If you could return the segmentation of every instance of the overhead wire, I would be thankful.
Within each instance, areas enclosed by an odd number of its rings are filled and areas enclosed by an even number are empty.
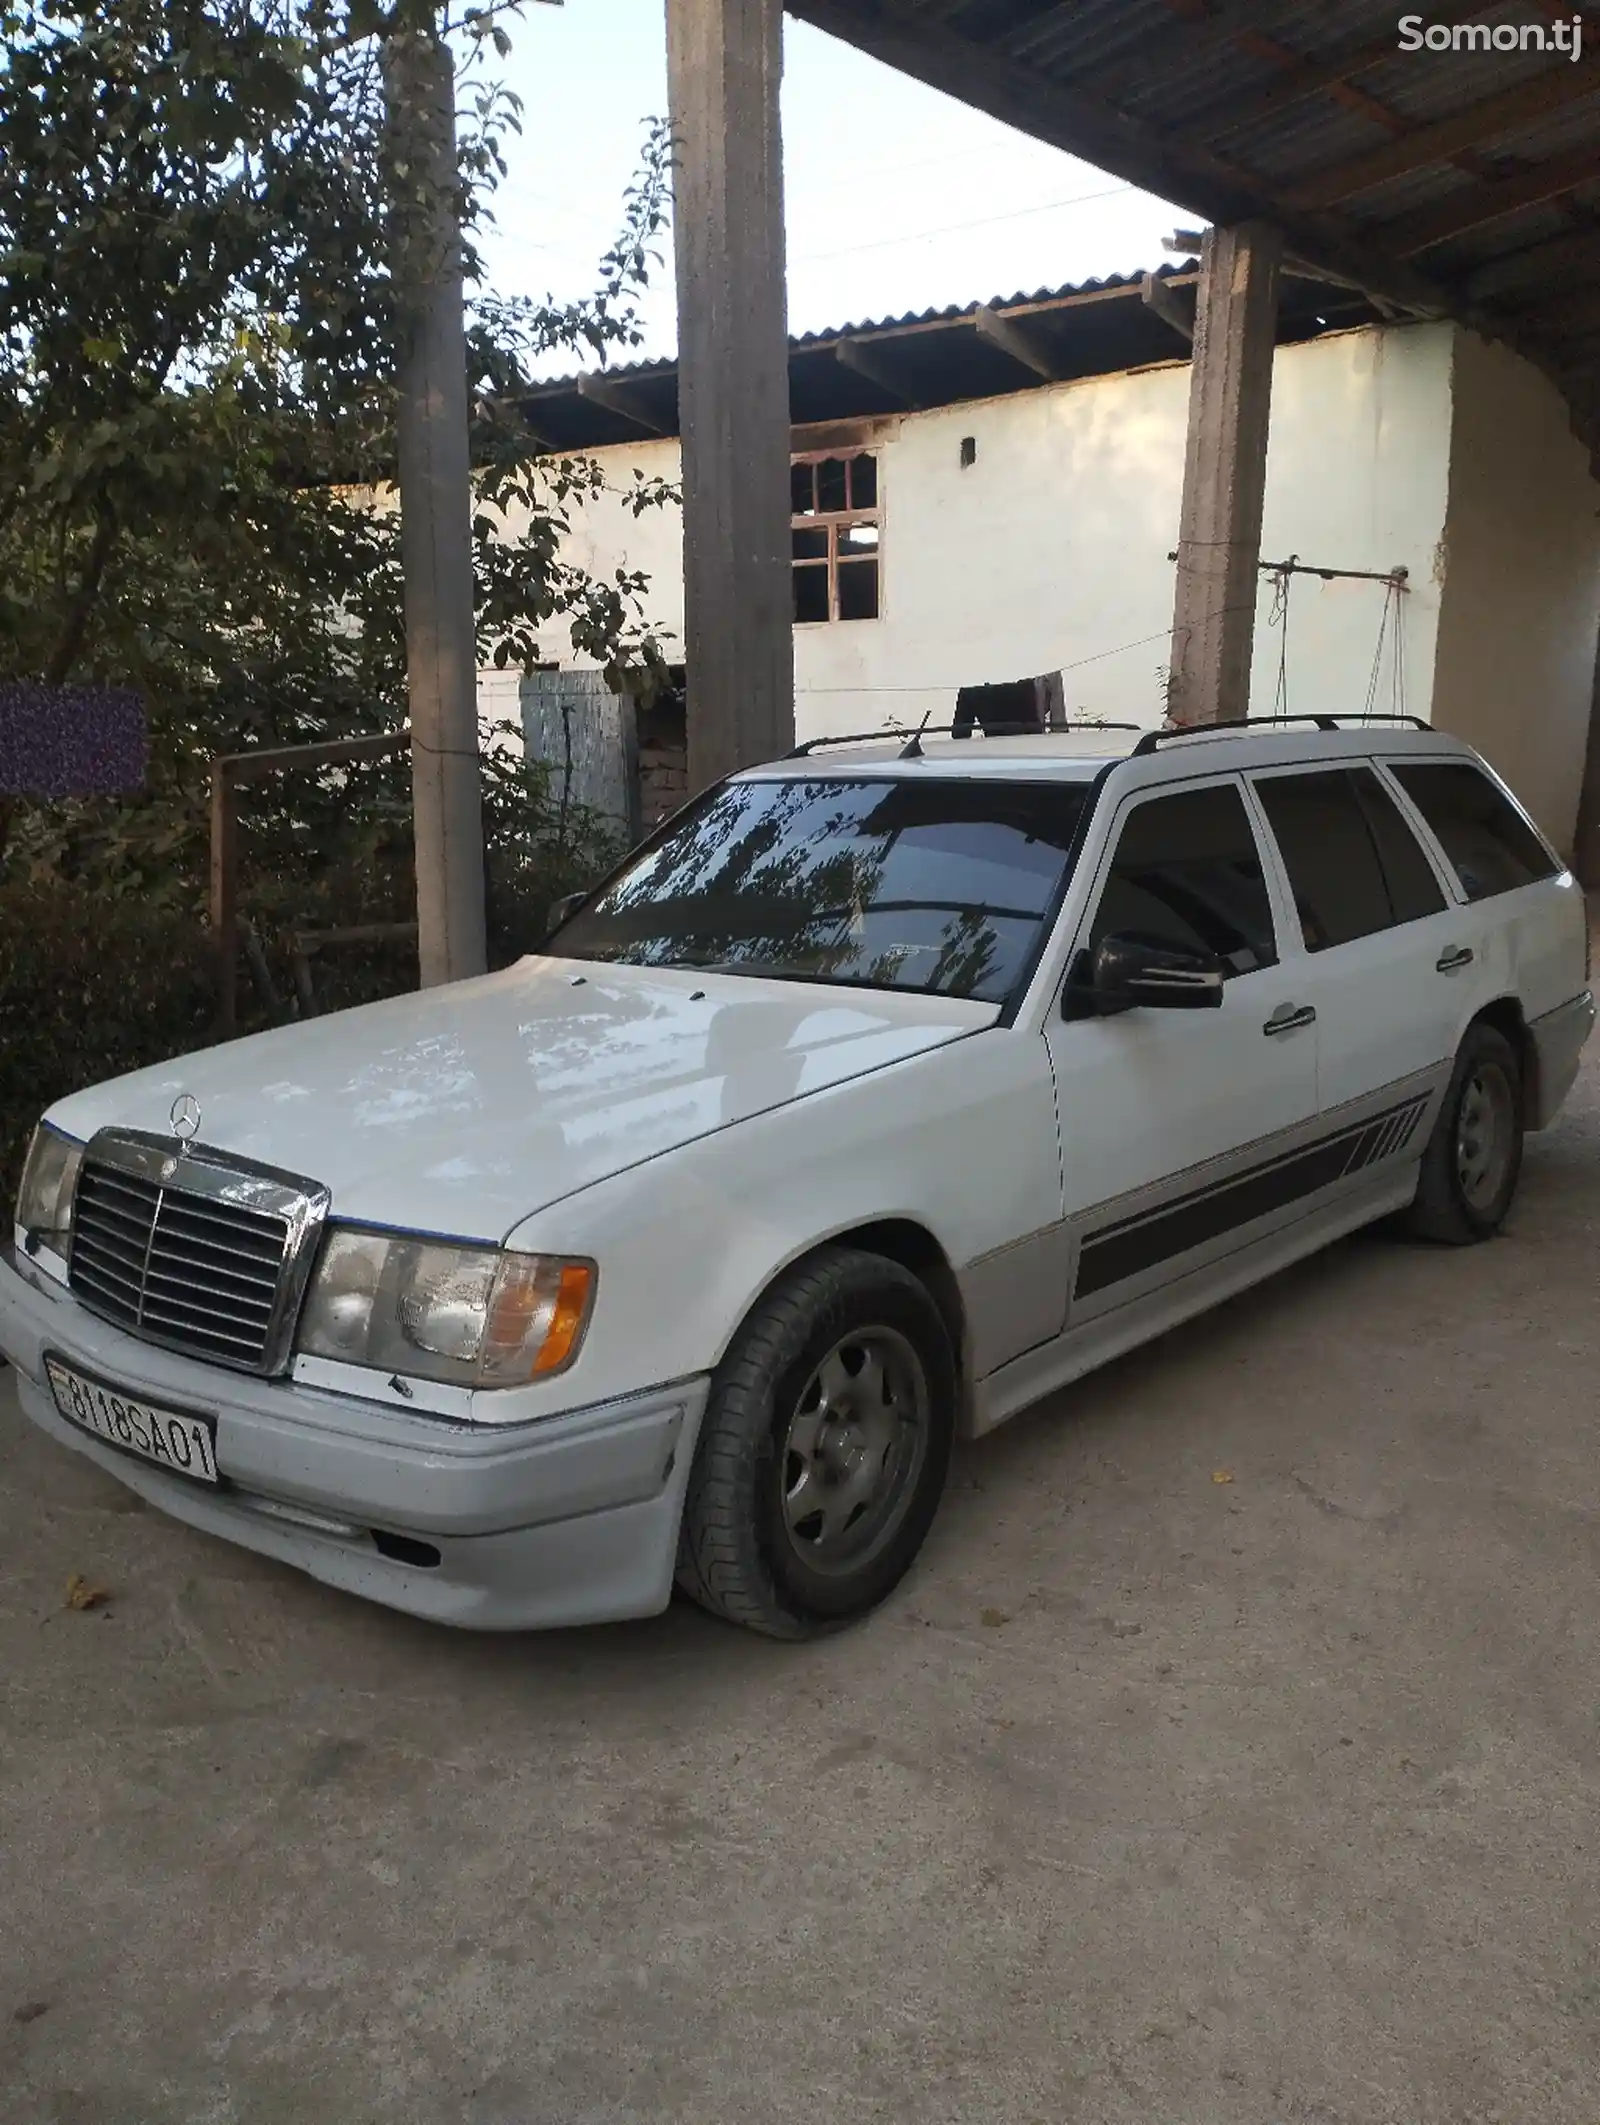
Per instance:
[[[1040,214],[1090,203],[1134,191],[1131,185],[1120,184],[1105,189],[960,222],[955,222],[853,245],[790,254],[789,264],[796,265],[824,261],[889,248],[896,245],[929,240],[940,236],[988,227]]]

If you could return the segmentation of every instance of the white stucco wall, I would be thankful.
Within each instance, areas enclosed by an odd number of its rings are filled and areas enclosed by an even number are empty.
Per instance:
[[[1275,361],[1262,548],[1264,560],[1298,555],[1305,564],[1384,571],[1404,566],[1409,572],[1400,627],[1404,652],[1401,699],[1397,700],[1393,617],[1378,662],[1377,710],[1428,715],[1440,604],[1436,570],[1447,497],[1451,426],[1449,380],[1453,327],[1443,324],[1351,332],[1280,351]],[[1387,595],[1384,584],[1294,577],[1288,602],[1287,689],[1289,711],[1359,713],[1367,700]],[[1271,715],[1277,698],[1282,642],[1272,619],[1272,588],[1265,586],[1258,609],[1251,714]]]
[[[1509,781],[1558,845],[1570,854],[1595,682],[1597,624],[1600,620],[1600,487],[1590,475],[1588,451],[1572,435],[1567,408],[1552,384],[1509,351],[1463,331],[1455,336],[1449,497],[1442,546],[1442,611],[1431,720],[1476,745]]]
[[[1068,709],[1150,725],[1161,720],[1188,395],[1188,366],[1182,362],[900,417],[877,432],[883,521],[881,618],[796,628],[797,728],[801,736],[950,718],[956,687],[1065,668]],[[1415,326],[1342,334],[1277,353],[1264,552],[1347,567],[1412,570],[1406,632],[1410,704],[1427,712],[1438,601],[1432,572],[1443,525],[1449,445],[1450,327]],[[675,510],[632,517],[620,499],[635,470],[677,480],[678,445],[667,440],[595,452],[615,492],[576,511],[565,554],[596,574],[627,564],[650,576],[650,619],[682,644],[681,525]],[[1294,712],[1359,709],[1365,698],[1384,592],[1378,584],[1323,584],[1299,578],[1291,594],[1288,704]],[[1276,694],[1279,648],[1263,594],[1253,708],[1267,714]],[[976,463],[960,465],[961,439],[975,439]],[[548,653],[567,662],[571,654],[553,637]]]

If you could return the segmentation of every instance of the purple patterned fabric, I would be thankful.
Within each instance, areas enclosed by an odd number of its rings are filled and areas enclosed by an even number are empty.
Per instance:
[[[134,690],[87,685],[49,686],[37,681],[0,682],[0,795],[54,798],[132,792],[143,787],[148,762],[148,735],[143,700]]]

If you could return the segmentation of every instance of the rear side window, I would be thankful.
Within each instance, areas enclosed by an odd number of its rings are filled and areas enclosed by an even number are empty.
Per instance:
[[[1307,949],[1315,953],[1442,910],[1445,898],[1418,842],[1370,769],[1352,767],[1264,778],[1254,783],[1284,861]]]
[[[1239,790],[1231,784],[1151,798],[1138,804],[1126,817],[1090,933],[1090,951],[1109,934],[1128,933],[1180,950],[1206,949],[1222,959],[1225,975],[1241,975],[1277,962],[1270,902],[1257,843]]]
[[[1442,846],[1469,901],[1477,901],[1557,874],[1558,866],[1524,818],[1482,771],[1468,761],[1406,762],[1392,761],[1387,764]]]
[[[1385,875],[1395,921],[1403,923],[1441,913],[1447,900],[1433,867],[1410,825],[1375,773],[1365,768],[1352,771],[1351,778]]]

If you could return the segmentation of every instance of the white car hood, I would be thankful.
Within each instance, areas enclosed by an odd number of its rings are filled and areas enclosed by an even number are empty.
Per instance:
[[[592,1183],[729,1125],[993,1025],[997,1007],[941,997],[533,957],[499,973],[398,998],[225,1044],[76,1093],[51,1109],[50,1120],[80,1141],[110,1124],[169,1134],[172,1102],[186,1092],[200,1102],[199,1141],[326,1184],[337,1217],[498,1241],[526,1216]]]

